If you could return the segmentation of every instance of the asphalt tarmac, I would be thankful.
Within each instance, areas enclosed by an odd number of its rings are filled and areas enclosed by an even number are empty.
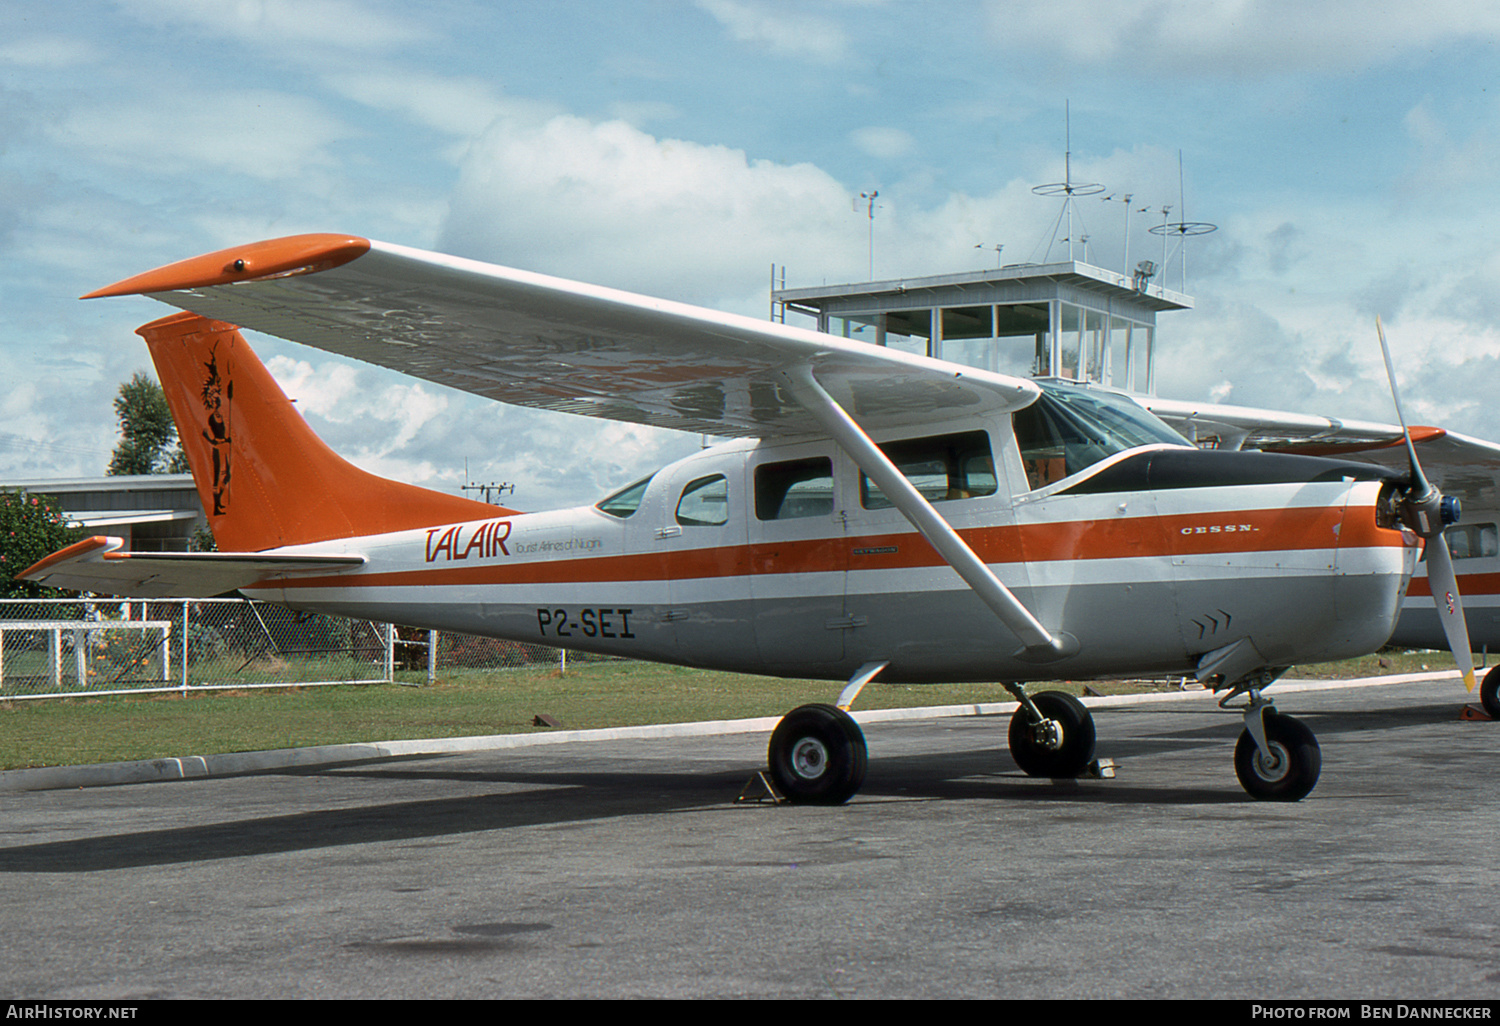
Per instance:
[[[1203,998],[1494,1002],[1500,995],[1500,812],[1493,796],[1500,723],[1460,721],[1463,687],[1450,680],[1276,693],[1278,708],[1305,721],[1323,745],[1322,780],[1300,804],[1257,803],[1240,789],[1230,759],[1241,721],[1202,693],[1095,707],[1100,755],[1117,761],[1116,779],[1055,782],[1024,777],[1006,755],[1006,716],[977,715],[866,724],[872,768],[863,791],[842,808],[796,807],[734,801],[765,755],[766,732],[573,742],[139,784],[0,793],[0,998],[139,1001],[163,998]]]

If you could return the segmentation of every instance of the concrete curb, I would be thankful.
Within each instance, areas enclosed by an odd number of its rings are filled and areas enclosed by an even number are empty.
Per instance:
[[[759,718],[538,733],[370,742],[212,755],[200,755],[89,765],[33,768],[0,771],[0,793],[119,785],[226,776],[363,762],[592,741],[683,737],[772,732],[780,717]],[[861,724],[921,720],[966,716],[999,716],[1011,714],[1018,706],[1011,702],[861,711],[852,714]],[[1355,688],[1424,681],[1459,680],[1457,672],[1451,670],[1337,681],[1283,679],[1275,685],[1277,693]],[[1168,701],[1215,702],[1216,695],[1197,688],[1185,691],[1085,698],[1087,706],[1105,708]]]

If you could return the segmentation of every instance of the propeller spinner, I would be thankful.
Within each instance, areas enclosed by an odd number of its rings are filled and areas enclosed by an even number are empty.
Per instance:
[[[1420,537],[1424,539],[1430,589],[1446,638],[1468,690],[1472,692],[1476,685],[1470,642],[1451,556],[1447,543],[1441,537],[1443,530],[1460,519],[1460,506],[1456,498],[1443,495],[1426,477],[1421,468],[1402,408],[1391,358],[1381,322],[1377,315],[1377,331],[1399,422],[1407,448],[1410,470],[1408,487],[1398,506],[1402,521]]]

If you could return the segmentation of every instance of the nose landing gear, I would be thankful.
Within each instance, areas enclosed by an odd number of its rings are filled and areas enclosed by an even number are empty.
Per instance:
[[[1238,693],[1249,693],[1249,703],[1244,712],[1245,729],[1238,740],[1234,755],[1236,774],[1243,788],[1253,797],[1260,800],[1293,802],[1301,799],[1311,792],[1319,777],[1321,768],[1321,749],[1313,732],[1298,720],[1279,713],[1255,686],[1242,685],[1237,687],[1218,704],[1222,707]]]

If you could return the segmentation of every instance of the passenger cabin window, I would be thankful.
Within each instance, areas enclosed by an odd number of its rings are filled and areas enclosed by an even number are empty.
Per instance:
[[[676,509],[676,523],[686,526],[719,526],[728,522],[728,481],[722,474],[692,480],[684,489]]]
[[[755,472],[755,514],[762,521],[831,516],[834,509],[832,462],[827,456],[759,465]]]
[[[1460,525],[1449,528],[1443,532],[1453,559],[1492,557],[1500,554],[1500,534],[1495,523]]]
[[[612,494],[596,504],[596,508],[605,513],[623,519],[630,518],[638,509],[644,496],[646,489],[652,478],[649,476]]]
[[[988,434],[982,430],[886,443],[879,447],[928,502],[950,501],[994,494],[997,488],[993,459]],[[861,474],[861,504],[867,510],[891,508],[892,502],[866,477]]]
[[[1142,407],[1123,396],[1049,383],[1041,385],[1042,393],[1035,402],[1012,415],[1012,423],[1030,489],[1037,490],[1080,471],[1116,453],[1141,446],[1157,444],[1190,445],[1188,441]]]

